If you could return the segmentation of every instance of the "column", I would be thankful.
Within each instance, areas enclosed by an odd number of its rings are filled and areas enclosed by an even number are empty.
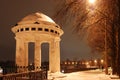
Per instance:
[[[60,43],[60,39],[56,39],[58,40],[53,40],[50,44],[50,52],[49,57],[50,55],[50,59],[49,62],[50,60],[49,68],[51,73],[58,72],[60,72],[60,45],[59,45]]]
[[[19,38],[15,38],[16,40],[16,53],[15,57],[16,65],[19,66],[20,66],[21,59],[20,56],[19,47],[19,43],[20,39]],[[21,70],[17,69],[17,73],[18,72]]]
[[[35,70],[40,70],[41,64],[41,43],[37,41],[35,43],[35,51],[34,55],[35,53],[34,58]]]
[[[56,48],[55,47],[56,51],[55,55],[56,54],[55,60],[56,60],[58,61],[54,63],[56,63],[56,72],[60,72],[60,40],[56,40],[55,44]]]
[[[16,38],[16,65],[20,67],[17,69],[17,72],[24,72],[23,66],[25,66],[24,63],[25,56],[24,58],[25,51],[24,46],[24,41],[20,38]]]
[[[28,42],[25,42],[24,45],[25,50],[24,57],[24,67],[25,65],[24,71],[28,71],[28,67],[27,69],[28,63]]]

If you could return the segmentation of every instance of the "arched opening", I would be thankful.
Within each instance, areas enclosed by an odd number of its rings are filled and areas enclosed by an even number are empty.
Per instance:
[[[35,47],[35,43],[31,42],[28,44],[28,65],[30,65],[34,63],[34,57]]]
[[[47,69],[48,69],[49,63],[49,43],[42,43],[41,46],[41,54],[42,60],[41,58],[42,66]]]

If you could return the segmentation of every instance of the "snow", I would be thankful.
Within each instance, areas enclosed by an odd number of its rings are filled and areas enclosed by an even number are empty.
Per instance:
[[[48,80],[120,80],[120,79],[110,79],[112,78],[110,77],[114,75],[104,75],[106,74],[102,71],[97,69],[98,70],[95,70],[83,71],[68,73],[50,73],[48,76]]]

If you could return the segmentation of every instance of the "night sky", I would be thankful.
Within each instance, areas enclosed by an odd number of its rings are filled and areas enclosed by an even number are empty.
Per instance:
[[[12,33],[11,28],[24,17],[28,15],[29,14],[37,12],[41,12],[47,15],[52,18],[56,10],[57,5],[54,2],[54,0],[1,0],[0,5],[0,28],[1,26],[0,33],[0,61],[5,60],[3,61],[10,60],[15,60],[15,35]],[[65,24],[67,25],[62,26],[62,28],[64,31],[64,33],[62,37],[61,38],[61,60],[64,60],[68,58],[72,60],[75,59],[89,59],[94,58],[99,54],[93,54],[90,52],[90,48],[87,45],[85,41],[81,41],[78,35],[72,32],[72,26],[69,24]]]

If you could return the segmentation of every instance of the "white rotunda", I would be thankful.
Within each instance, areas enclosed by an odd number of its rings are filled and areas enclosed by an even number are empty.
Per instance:
[[[41,69],[37,68],[41,66],[41,44],[44,43],[49,43],[49,71],[52,72],[60,72],[60,39],[61,41],[60,37],[63,33],[63,31],[60,27],[60,26],[55,23],[52,19],[42,13],[38,12],[36,13],[34,13],[29,15],[25,17],[12,28],[13,33],[15,33],[16,45],[16,65],[19,66],[28,66],[28,54],[29,56],[28,49],[28,45],[30,42],[34,42],[35,43],[34,58],[34,62],[35,70],[39,70]],[[22,68],[17,71],[20,72],[27,71],[27,69],[23,68],[22,70]]]

